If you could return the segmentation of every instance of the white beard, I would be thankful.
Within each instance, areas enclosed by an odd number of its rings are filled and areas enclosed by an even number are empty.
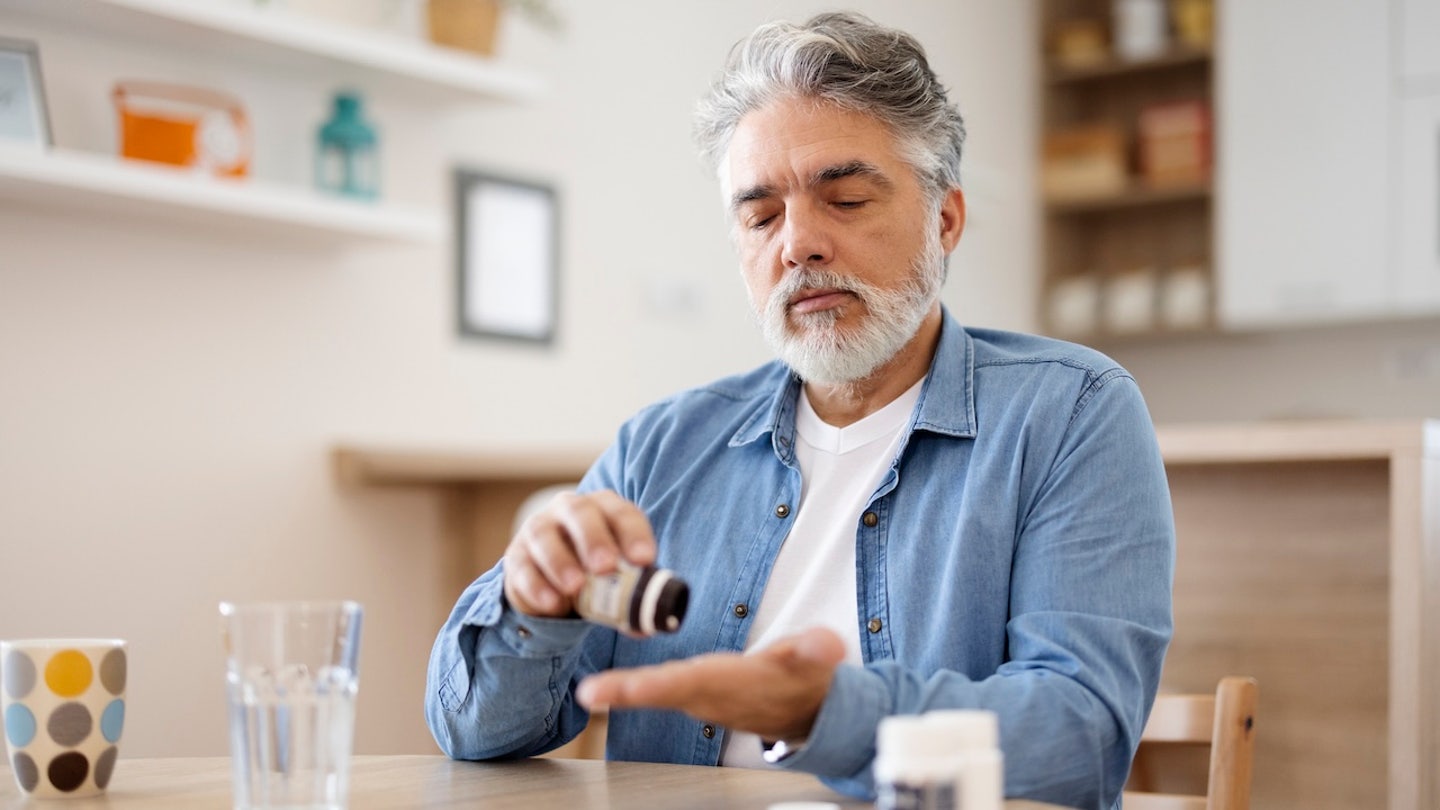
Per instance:
[[[920,253],[911,263],[913,276],[896,290],[888,290],[830,271],[802,267],[787,276],[771,292],[762,311],[751,299],[765,339],[774,352],[804,381],[827,385],[844,385],[864,380],[892,358],[915,336],[938,297],[944,280],[944,256],[938,234],[932,231]],[[802,289],[831,288],[851,292],[866,306],[863,318],[843,329],[838,326],[839,314],[845,307],[813,313],[790,313],[787,302]]]

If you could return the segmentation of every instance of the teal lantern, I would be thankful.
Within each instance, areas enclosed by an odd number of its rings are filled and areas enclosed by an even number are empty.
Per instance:
[[[316,185],[320,190],[358,199],[374,200],[379,195],[379,175],[378,137],[374,128],[364,120],[362,97],[355,91],[342,91],[335,94],[332,117],[319,128],[316,168]]]

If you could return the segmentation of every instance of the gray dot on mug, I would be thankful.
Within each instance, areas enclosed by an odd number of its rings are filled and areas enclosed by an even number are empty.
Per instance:
[[[126,658],[125,649],[115,648],[106,653],[100,664],[99,674],[102,685],[110,694],[118,696],[124,691],[126,683]]]
[[[95,765],[95,783],[101,790],[106,789],[111,779],[118,754],[118,747],[110,746],[97,759]]]
[[[34,791],[39,782],[39,770],[34,760],[28,755],[24,753],[18,753],[13,756],[12,765],[13,771],[23,791],[27,793]]]
[[[90,712],[84,705],[74,702],[61,704],[52,712],[47,721],[47,730],[51,738],[58,744],[65,747],[73,747],[78,745],[88,737],[93,727],[93,720]]]
[[[77,752],[71,751],[58,756],[50,762],[47,772],[50,783],[57,789],[63,792],[71,792],[82,786],[89,772],[89,764],[85,756]]]
[[[36,669],[29,656],[19,650],[11,650],[5,658],[3,663],[4,675],[4,687],[8,695],[13,699],[20,699],[25,697],[33,688],[36,682]]]

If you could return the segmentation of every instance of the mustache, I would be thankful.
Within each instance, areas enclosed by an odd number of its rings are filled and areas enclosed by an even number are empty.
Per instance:
[[[771,292],[769,305],[788,308],[789,301],[803,290],[823,288],[834,289],[853,294],[864,300],[870,291],[870,286],[853,278],[828,270],[809,268],[803,266],[783,277]]]

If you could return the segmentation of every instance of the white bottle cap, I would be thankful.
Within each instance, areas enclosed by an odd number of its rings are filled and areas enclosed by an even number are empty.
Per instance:
[[[998,716],[991,710],[938,710],[926,713],[923,717],[936,737],[934,744],[951,751],[986,749],[995,749],[999,747]]]
[[[944,741],[943,735],[938,727],[926,722],[923,715],[893,715],[882,718],[877,731],[877,756],[889,761],[901,762],[919,757],[929,757],[934,755]]]

